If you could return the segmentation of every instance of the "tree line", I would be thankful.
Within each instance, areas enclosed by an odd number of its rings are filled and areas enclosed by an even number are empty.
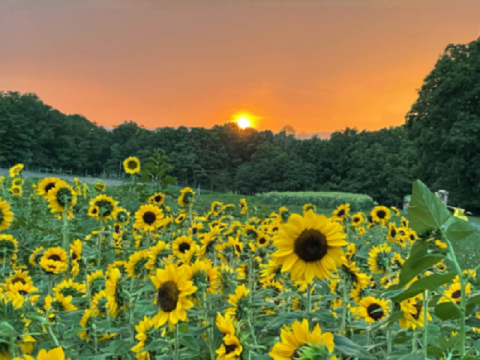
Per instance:
[[[66,115],[45,104],[34,93],[0,92],[0,167],[21,162],[28,166],[72,169],[74,174],[95,174],[119,171],[121,162],[128,156],[138,156],[141,160],[150,156],[156,147],[165,150],[174,169],[173,174],[180,183],[200,188],[249,194],[273,191],[338,191],[368,194],[381,204],[400,205],[404,195],[410,193],[412,180],[419,178],[433,188],[449,190],[453,204],[474,211],[480,210],[480,73],[480,42],[476,41],[466,45],[449,45],[425,80],[416,102],[407,116],[405,125],[373,131],[360,131],[350,128],[332,133],[329,139],[313,138],[299,141],[288,130],[277,133],[252,129],[241,130],[235,124],[229,123],[211,128],[164,127],[153,130],[144,129],[132,121],[127,121],[111,130],[96,125],[81,115]]]

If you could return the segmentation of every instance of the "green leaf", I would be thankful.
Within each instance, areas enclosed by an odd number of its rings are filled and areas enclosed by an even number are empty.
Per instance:
[[[452,216],[452,217],[448,222],[445,227],[447,236],[450,241],[457,241],[465,239],[476,231],[477,231],[475,227],[467,221]]]
[[[429,190],[428,187],[419,180],[416,180],[413,185],[412,197],[409,209],[409,217],[410,225],[417,233],[421,234],[427,232],[427,231],[441,228],[448,220],[452,216],[442,201]]]
[[[359,359],[372,359],[368,353],[364,348],[345,337],[340,335],[334,335],[335,349],[340,352],[346,355],[351,357],[355,357]]]
[[[440,286],[444,284],[449,282],[455,278],[456,274],[454,272],[449,274],[434,274],[416,281],[407,289],[401,294],[393,297],[391,300],[397,303],[410,298],[426,290],[434,291]]]
[[[418,351],[414,353],[408,353],[400,355],[392,356],[389,357],[385,360],[425,360],[425,357],[423,352],[422,351]]]
[[[435,315],[442,320],[445,320],[456,319],[460,318],[460,312],[457,306],[454,304],[450,302],[443,302],[445,303],[440,303],[436,305],[434,311],[435,311]]]
[[[440,255],[427,255],[419,258],[413,257],[409,257],[405,262],[402,268],[399,279],[398,287],[403,287],[415,277],[421,273],[425,270],[436,264],[444,259],[444,256]]]

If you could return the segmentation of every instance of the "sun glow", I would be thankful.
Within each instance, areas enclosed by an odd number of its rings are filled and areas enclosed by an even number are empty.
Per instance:
[[[252,128],[256,126],[255,121],[256,120],[260,118],[248,113],[242,112],[244,113],[238,113],[232,117],[232,121],[237,124],[237,125],[240,129],[244,130],[248,128]]]

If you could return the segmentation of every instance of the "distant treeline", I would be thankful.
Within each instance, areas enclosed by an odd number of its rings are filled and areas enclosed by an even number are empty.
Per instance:
[[[104,171],[119,171],[122,160],[133,155],[145,160],[155,148],[164,148],[174,166],[174,174],[181,183],[213,190],[232,191],[248,194],[272,191],[338,191],[368,194],[381,204],[400,205],[404,195],[410,193],[412,181],[418,177],[434,189],[450,190],[452,203],[474,211],[480,210],[480,45],[477,41],[467,45],[450,45],[425,80],[417,101],[407,115],[407,125],[374,131],[359,131],[349,128],[332,134],[329,140],[318,139],[298,140],[291,134],[284,132],[258,131],[254,129],[241,130],[233,123],[210,128],[162,128],[147,130],[130,121],[125,122],[110,131],[96,125],[80,115],[66,115],[46,105],[34,94],[21,94],[17,92],[0,92],[0,167],[21,162],[31,167],[42,167],[72,169],[74,174],[98,174]]]

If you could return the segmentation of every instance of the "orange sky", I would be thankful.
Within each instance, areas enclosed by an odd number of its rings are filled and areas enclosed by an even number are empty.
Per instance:
[[[229,120],[232,114],[244,110],[261,117],[256,126],[277,131],[289,123],[299,132],[329,132],[349,126],[361,129],[377,129],[385,126],[401,124],[422,82],[447,44],[469,42],[479,36],[480,0],[390,0],[386,1],[366,0],[251,0],[135,0],[0,0],[0,89],[36,93],[48,104],[66,113],[79,113],[91,120],[109,126],[129,119],[150,128],[165,126],[212,126]]]

